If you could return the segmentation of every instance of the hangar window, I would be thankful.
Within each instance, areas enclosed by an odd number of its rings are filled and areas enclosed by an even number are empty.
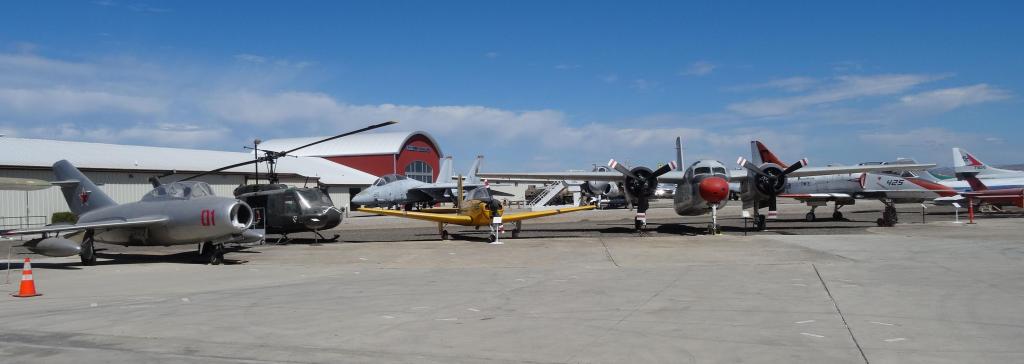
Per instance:
[[[430,165],[422,161],[416,160],[408,165],[405,170],[405,175],[410,178],[427,183],[433,183],[433,170]]]

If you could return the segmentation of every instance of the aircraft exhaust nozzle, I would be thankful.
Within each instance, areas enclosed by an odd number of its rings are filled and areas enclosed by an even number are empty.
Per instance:
[[[710,204],[716,204],[728,198],[729,194],[729,183],[725,179],[718,177],[709,177],[700,181],[699,186],[699,193],[702,199],[703,199]]]
[[[79,243],[65,238],[57,237],[49,237],[30,240],[24,244],[24,247],[35,253],[52,257],[64,257],[76,255],[80,254],[81,248]]]
[[[246,230],[252,225],[254,217],[252,210],[246,203],[238,201],[230,207],[230,217],[232,226],[239,230]]]

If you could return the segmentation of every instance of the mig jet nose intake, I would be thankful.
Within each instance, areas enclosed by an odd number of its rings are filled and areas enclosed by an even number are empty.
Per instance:
[[[726,199],[729,194],[729,184],[725,179],[718,177],[710,177],[702,180],[699,184],[699,193],[702,199],[711,204],[716,204]]]
[[[241,202],[237,202],[230,207],[230,216],[232,226],[240,230],[248,229],[251,225],[254,217],[251,208],[246,204]]]

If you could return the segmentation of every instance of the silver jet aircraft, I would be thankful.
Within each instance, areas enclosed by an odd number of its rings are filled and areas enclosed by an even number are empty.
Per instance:
[[[59,186],[70,210],[79,217],[76,224],[50,225],[45,227],[4,231],[0,235],[20,235],[43,234],[41,238],[29,240],[24,246],[35,253],[57,257],[79,255],[84,265],[94,265],[96,261],[94,242],[130,246],[162,246],[198,244],[199,256],[208,264],[222,264],[225,243],[258,241],[261,237],[248,230],[253,220],[253,212],[247,204],[236,199],[215,196],[207,183],[195,181],[175,182],[156,187],[137,202],[117,204],[68,161],[62,160],[52,165],[56,179],[52,184]],[[72,240],[70,235],[60,236],[60,233],[83,232],[80,243]]]
[[[431,204],[439,202],[450,202],[456,200],[453,191],[458,187],[456,182],[452,182],[453,176],[452,157],[446,157],[441,159],[437,183],[427,183],[396,174],[383,175],[369,187],[352,198],[352,204],[374,207],[393,207],[402,206],[409,211],[413,205],[422,203]],[[477,176],[483,156],[477,156],[469,171],[463,189],[472,190],[486,185]]]

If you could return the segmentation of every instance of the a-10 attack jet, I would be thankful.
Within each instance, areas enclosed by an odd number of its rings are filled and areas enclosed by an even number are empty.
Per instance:
[[[262,237],[247,230],[253,222],[252,210],[247,204],[236,199],[215,196],[207,183],[195,181],[175,182],[156,187],[137,202],[117,204],[80,171],[65,159],[53,164],[56,181],[50,183],[59,187],[71,211],[79,217],[77,223],[51,225],[39,228],[22,229],[0,232],[2,236],[42,234],[42,238],[29,240],[24,246],[39,254],[58,257],[79,255],[84,265],[94,265],[96,261],[94,243],[102,243],[129,246],[162,246],[198,244],[199,256],[208,264],[222,264],[225,243],[258,241]],[[83,232],[80,243],[61,233]]]
[[[737,163],[746,169],[746,173],[735,173],[727,169],[723,163],[715,160],[698,160],[685,170],[678,170],[675,166],[682,166],[683,156],[679,138],[676,138],[677,151],[676,162],[667,164],[656,170],[643,167],[629,168],[613,160],[608,163],[616,172],[478,173],[480,177],[495,180],[507,179],[514,180],[577,180],[622,182],[627,199],[634,201],[637,213],[634,225],[638,231],[646,225],[646,211],[659,183],[676,183],[676,191],[673,200],[673,208],[679,216],[693,216],[711,213],[711,221],[708,227],[710,232],[718,232],[716,211],[726,205],[729,194],[729,182],[740,183],[740,195],[744,208],[753,208],[755,225],[759,230],[766,228],[766,216],[759,213],[762,206],[769,209],[768,217],[776,218],[776,199],[784,190],[788,178],[893,170],[893,166],[849,166],[805,167],[808,162],[804,159],[786,167],[763,158],[759,140],[751,142],[752,159],[739,158]],[[931,168],[935,164],[900,165],[900,169],[913,170]]]
[[[453,192],[457,187],[456,183],[452,181],[453,174],[452,157],[441,158],[437,181],[433,183],[428,183],[397,174],[391,174],[380,177],[369,187],[352,198],[351,202],[356,205],[375,207],[402,207],[406,210],[410,210],[413,205],[431,204],[454,201],[455,196]],[[468,173],[463,186],[467,191],[483,187],[487,184],[476,176],[484,156],[477,156]]]

